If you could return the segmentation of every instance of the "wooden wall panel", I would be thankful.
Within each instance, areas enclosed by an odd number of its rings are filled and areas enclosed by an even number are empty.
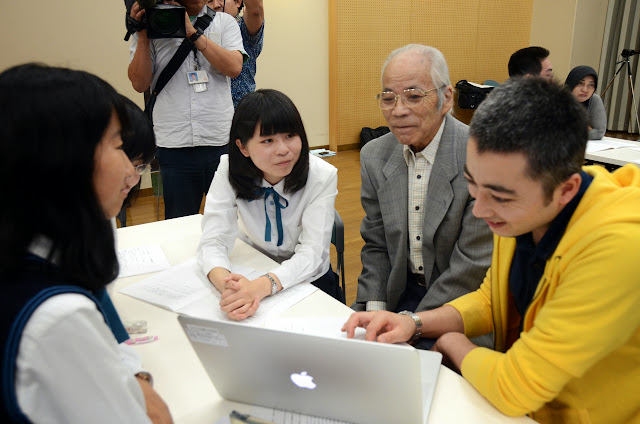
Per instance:
[[[479,83],[490,78],[501,82],[507,78],[507,61],[512,52],[529,44],[533,0],[455,0],[451,1],[397,0],[393,2],[377,0],[330,0],[330,27],[337,33],[330,37],[330,107],[335,110],[330,116],[330,139],[335,141],[331,147],[338,150],[354,147],[358,142],[361,128],[385,125],[384,119],[375,102],[375,96],[380,90],[381,66],[391,51],[408,43],[419,43],[434,46],[442,51],[448,61],[452,85],[462,78]]]

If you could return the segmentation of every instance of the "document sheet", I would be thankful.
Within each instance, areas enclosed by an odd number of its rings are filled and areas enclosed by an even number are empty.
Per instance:
[[[117,255],[120,269],[118,278],[122,278],[137,275],[161,271],[170,268],[170,263],[159,245],[150,245],[131,248],[117,250]]]
[[[221,311],[219,305],[221,297],[220,293],[208,280],[197,265],[196,258],[187,261],[120,290],[124,294],[160,306],[178,313],[200,318],[215,320],[228,320],[226,313]],[[264,325],[266,320],[278,315],[314,292],[317,288],[309,283],[301,283],[282,291],[275,295],[263,299],[257,312],[242,322],[254,325]],[[257,278],[262,274],[250,268],[232,264],[231,273],[239,273],[251,280]]]

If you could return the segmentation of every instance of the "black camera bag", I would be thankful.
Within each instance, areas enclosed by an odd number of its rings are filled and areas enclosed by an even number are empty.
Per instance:
[[[458,93],[458,107],[462,109],[476,109],[491,91],[495,87],[485,87],[487,88],[478,87],[470,83],[466,80],[459,80],[455,87]]]

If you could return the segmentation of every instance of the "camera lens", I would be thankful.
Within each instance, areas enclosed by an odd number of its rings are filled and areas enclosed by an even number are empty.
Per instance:
[[[161,9],[154,9],[149,19],[150,26],[157,33],[165,35],[170,35],[179,30],[184,19],[184,15],[178,14],[173,10]]]

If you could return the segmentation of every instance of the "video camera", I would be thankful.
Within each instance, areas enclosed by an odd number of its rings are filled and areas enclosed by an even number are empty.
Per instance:
[[[127,33],[124,40],[128,41],[131,34],[138,31],[145,29],[147,30],[147,36],[149,39],[170,38],[186,38],[185,17],[185,8],[179,5],[165,4],[163,0],[138,0],[139,5],[146,10],[141,21],[137,21],[130,16],[131,9],[136,0],[125,0],[126,12],[126,23]]]

